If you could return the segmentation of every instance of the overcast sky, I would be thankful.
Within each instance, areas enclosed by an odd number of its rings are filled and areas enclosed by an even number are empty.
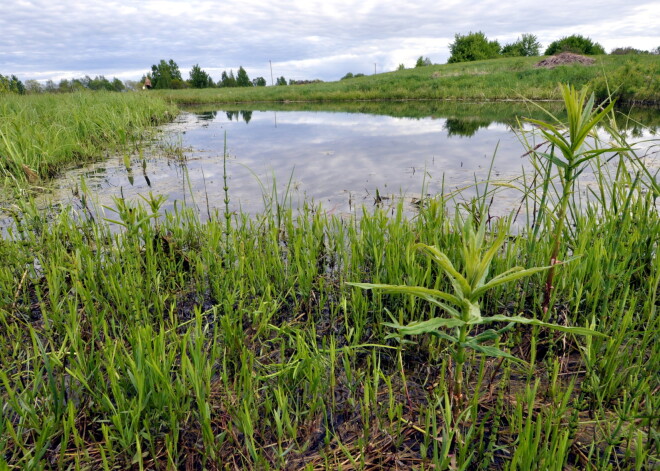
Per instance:
[[[646,50],[660,46],[660,0],[589,0],[521,1],[491,0],[467,1],[419,0],[412,2],[388,0],[300,0],[296,1],[212,0],[185,1],[149,0],[142,1],[114,0],[4,0],[0,20],[0,74],[40,80],[102,75],[137,80],[161,59],[174,59],[186,80],[191,66],[197,64],[217,80],[223,70],[245,68],[251,78],[262,75],[270,83],[270,60],[275,78],[283,75],[287,79],[308,79],[337,80],[348,72],[370,74],[392,70],[402,63],[411,68],[419,56],[429,57],[433,63],[446,63],[454,34],[481,31],[491,40],[498,40],[502,46],[524,33],[535,34],[544,48],[552,41],[571,34],[582,34],[601,44],[609,52],[612,48],[629,46]]]

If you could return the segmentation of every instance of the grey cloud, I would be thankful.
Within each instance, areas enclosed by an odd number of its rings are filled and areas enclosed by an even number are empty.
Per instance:
[[[524,33],[535,33],[544,45],[566,34],[587,32],[597,42],[634,42],[650,35],[656,39],[645,48],[654,48],[660,43],[651,14],[645,24],[637,18],[628,21],[641,8],[657,8],[655,2],[637,1],[634,7],[619,1],[589,1],[580,3],[560,1],[551,4],[516,1],[503,3],[495,0],[439,2],[345,1],[292,2],[287,4],[245,0],[178,2],[164,0],[91,2],[34,0],[17,2],[0,16],[0,74],[14,73],[25,79],[50,71],[109,75],[138,70],[148,71],[151,65],[162,59],[174,59],[184,70],[195,64],[208,69],[236,69],[241,64],[258,75],[265,75],[268,59],[283,66],[287,77],[337,79],[348,71],[367,73],[375,61],[382,69],[403,60],[411,66],[418,55],[429,56],[434,62],[443,63],[449,55],[447,46],[457,32],[483,31],[489,38],[507,42]],[[401,59],[404,50],[411,50],[409,59]]]

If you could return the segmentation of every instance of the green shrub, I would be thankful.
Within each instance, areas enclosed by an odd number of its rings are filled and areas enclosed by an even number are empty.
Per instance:
[[[564,52],[570,52],[589,55],[601,55],[605,54],[605,50],[600,44],[593,42],[590,38],[586,38],[580,35],[572,35],[552,42],[545,51],[545,55],[555,55]]]
[[[455,34],[455,41],[449,45],[451,55],[447,63],[452,63],[490,59],[497,57],[500,52],[500,44],[496,41],[489,41],[483,32],[478,32],[465,35]]]

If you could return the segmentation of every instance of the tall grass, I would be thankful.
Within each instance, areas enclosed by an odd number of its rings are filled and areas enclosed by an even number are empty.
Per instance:
[[[393,337],[386,323],[404,325],[440,317],[441,307],[414,297],[359,289],[345,282],[417,286],[450,293],[453,285],[431,259],[409,249],[420,242],[452,256],[458,271],[470,270],[458,256],[464,243],[453,200],[427,198],[414,218],[406,218],[401,204],[392,212],[365,208],[360,217],[347,219],[326,214],[321,207],[309,204],[294,212],[275,191],[264,199],[269,209],[254,217],[219,211],[204,223],[188,208],[162,214],[158,195],[141,205],[120,200],[103,218],[92,219],[65,209],[57,214],[43,214],[28,200],[0,244],[0,469],[590,469],[653,469],[659,465],[660,355],[657,342],[660,220],[652,184],[633,153],[621,159],[613,171],[597,155],[592,162],[598,183],[587,202],[572,192],[563,233],[570,234],[570,253],[577,259],[563,266],[553,291],[554,302],[544,321],[594,330],[599,336],[575,339],[570,333],[554,334],[541,325],[518,325],[502,333],[495,347],[526,362],[466,354],[462,368],[465,399],[461,421],[453,415],[451,343],[441,336]],[[484,220],[483,238],[503,243],[489,255],[491,273],[502,273],[515,266],[545,266],[554,247],[552,219],[508,233],[505,225]],[[482,316],[501,318],[505,328],[507,316],[542,317],[545,274],[541,271],[482,292],[478,304]],[[561,188],[548,185],[546,215],[561,197]],[[540,199],[542,190],[528,185],[526,197]],[[481,326],[473,327],[473,336],[487,331]]]
[[[101,92],[58,95],[5,96],[0,100],[0,177],[6,182],[39,184],[55,175],[65,167],[98,159],[114,149],[130,150],[147,137],[146,130],[156,124],[171,120],[176,113],[176,109],[160,100],[142,93],[106,93]]]

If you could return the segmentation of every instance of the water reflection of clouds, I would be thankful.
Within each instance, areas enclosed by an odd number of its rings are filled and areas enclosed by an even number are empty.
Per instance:
[[[229,152],[233,157],[229,164],[231,178],[230,185],[235,194],[252,185],[248,182],[240,182],[245,177],[235,172],[244,164],[263,179],[270,181],[273,175],[280,184],[288,181],[292,174],[297,190],[316,200],[332,203],[339,199],[346,200],[348,193],[355,195],[354,200],[374,195],[377,189],[380,194],[420,193],[425,183],[429,192],[440,191],[444,174],[446,188],[468,185],[476,177],[485,179],[495,148],[499,145],[495,168],[498,174],[519,172],[521,164],[519,157],[523,152],[522,147],[507,125],[488,126],[467,140],[455,141],[447,138],[443,119],[414,119],[344,113],[290,112],[277,112],[277,129],[272,113],[255,113],[249,126],[239,126],[234,122],[216,121],[215,125],[227,131]],[[197,129],[186,133],[184,144],[203,149],[221,149],[224,144],[224,134]],[[204,165],[215,165],[211,160]]]
[[[71,198],[71,187],[84,175],[96,192],[100,204],[112,205],[112,197],[121,195],[134,200],[150,192],[168,195],[167,209],[172,209],[176,200],[190,204],[193,199],[205,216],[207,198],[210,209],[224,210],[223,154],[226,133],[229,158],[227,165],[231,209],[258,213],[262,208],[262,189],[257,177],[269,193],[275,177],[280,198],[291,178],[290,195],[295,203],[307,198],[323,204],[325,208],[345,212],[349,210],[349,197],[353,203],[372,203],[377,190],[381,196],[406,194],[417,197],[423,191],[432,194],[451,191],[486,178],[494,154],[493,177],[505,180],[521,174],[523,166],[528,165],[524,147],[508,125],[500,123],[478,124],[478,130],[469,137],[448,136],[445,118],[414,119],[351,113],[289,112],[253,112],[248,123],[220,112],[204,114],[202,121],[194,114],[184,113],[172,124],[165,127],[164,140],[178,142],[186,149],[187,161],[181,165],[156,153],[148,157],[146,171],[152,186],[143,177],[140,161],[133,162],[133,181],[131,185],[122,158],[114,158],[71,174],[61,182],[62,191],[53,199],[66,200]],[[511,210],[519,194],[503,200],[501,211]]]

